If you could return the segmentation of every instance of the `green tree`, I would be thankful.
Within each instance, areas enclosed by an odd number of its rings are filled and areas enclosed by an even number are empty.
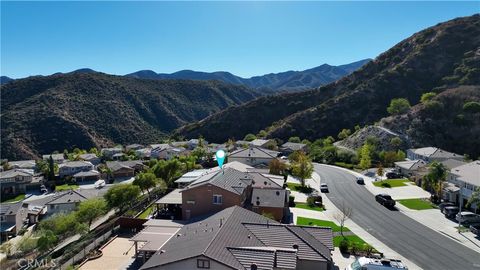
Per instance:
[[[436,93],[434,92],[429,92],[422,94],[420,101],[424,104],[432,100],[436,95]]]
[[[159,181],[158,180],[155,174],[150,172],[145,172],[138,174],[135,178],[132,184],[137,186],[143,191],[147,191],[149,197],[150,197],[150,193],[149,189],[155,187]]]
[[[384,170],[382,165],[381,162],[378,166],[377,171],[377,175],[381,177],[383,177],[384,173]]]
[[[267,136],[267,132],[264,130],[260,130],[258,134],[257,133],[257,137],[261,138],[265,138]]]
[[[390,140],[390,145],[396,150],[398,150],[401,146],[403,142],[401,141],[403,140],[398,137],[395,137]]]
[[[396,98],[391,100],[390,104],[387,109],[388,113],[389,113],[392,115],[397,115],[405,113],[409,110],[411,106],[408,100],[404,98]]]
[[[53,248],[58,240],[58,237],[50,230],[46,230],[42,232],[40,237],[38,239],[37,243],[37,247],[40,252],[44,252],[49,250],[49,249]]]
[[[365,170],[371,167],[371,146],[368,144],[364,144],[361,148],[359,154],[359,167]]]
[[[467,203],[467,207],[471,207],[474,206],[475,210],[475,212],[478,212],[480,209],[480,187],[477,187],[472,194]]]
[[[292,167],[292,174],[300,179],[302,187],[306,186],[305,185],[305,179],[310,178],[314,170],[313,165],[309,158],[302,152],[298,152],[298,154],[297,159],[293,162]]]
[[[256,139],[256,136],[253,134],[247,134],[244,138],[245,141],[252,141]]]
[[[358,125],[355,125],[354,129],[355,127],[355,132],[359,131],[361,129],[360,125],[356,124]]]
[[[290,142],[295,143],[300,143],[301,141],[299,137],[291,137],[287,140]]]
[[[89,228],[90,228],[93,221],[97,218],[105,214],[106,212],[107,206],[106,201],[102,198],[96,198],[92,199],[81,202],[76,213],[78,222],[82,222],[87,223]]]
[[[166,183],[168,187],[173,187],[174,185],[174,180],[179,177],[181,176],[182,163],[179,160],[175,159],[171,159],[167,161],[163,160],[158,161],[157,163],[152,169],[155,175],[159,178],[163,179]]]
[[[434,192],[437,196],[437,199],[441,198],[441,193],[443,188],[443,184],[446,179],[447,174],[447,170],[445,166],[443,164],[436,161],[433,161],[429,166],[429,171],[427,175],[426,174],[426,178],[430,186]]]
[[[277,175],[281,175],[285,172],[286,168],[286,164],[278,159],[273,159],[269,164],[269,173],[272,174]]]
[[[349,129],[342,129],[341,133],[340,131],[339,133],[337,137],[338,137],[338,139],[342,140],[346,138],[350,135],[351,135],[351,130]]]
[[[470,101],[471,102],[466,102],[463,106],[463,110],[467,112],[473,113],[477,113],[480,112],[480,102]]]
[[[140,195],[141,191],[139,187],[135,185],[129,184],[117,184],[110,188],[104,196],[108,206],[111,208],[117,208],[121,210],[124,210],[126,206],[127,206],[134,202],[136,198]]]
[[[50,156],[48,160],[48,180],[50,181],[54,181],[55,179],[55,174],[58,173],[58,165],[54,163],[52,156]]]

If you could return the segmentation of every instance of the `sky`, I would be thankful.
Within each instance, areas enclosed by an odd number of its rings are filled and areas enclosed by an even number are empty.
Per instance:
[[[34,75],[47,75],[59,72],[67,72],[81,68],[89,68],[107,73],[123,75],[140,70],[150,69],[160,73],[169,73],[185,69],[210,72],[215,71],[228,71],[243,77],[290,70],[303,70],[324,64],[339,65],[367,58],[374,58],[400,41],[425,28],[456,17],[471,15],[480,12],[480,2],[309,2],[9,2],[1,1],[0,75],[18,78]]]

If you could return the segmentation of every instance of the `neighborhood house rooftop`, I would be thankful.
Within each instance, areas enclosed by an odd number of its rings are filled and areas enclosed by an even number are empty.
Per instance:
[[[450,171],[451,173],[458,176],[457,179],[475,186],[480,186],[480,160],[477,160],[454,168]]]

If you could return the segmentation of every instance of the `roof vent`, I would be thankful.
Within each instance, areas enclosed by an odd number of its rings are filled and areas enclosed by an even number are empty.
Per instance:
[[[264,185],[267,185],[267,181],[264,181]]]
[[[250,270],[257,270],[257,265],[254,263],[252,263],[250,267]]]
[[[298,250],[299,248],[300,247],[296,244],[294,244],[293,243],[292,248]]]
[[[250,234],[246,237],[249,239],[251,239],[251,235]]]
[[[260,205],[260,201],[257,200],[256,203],[256,205]]]
[[[276,191],[276,195],[279,196],[280,194],[280,192],[278,191]]]

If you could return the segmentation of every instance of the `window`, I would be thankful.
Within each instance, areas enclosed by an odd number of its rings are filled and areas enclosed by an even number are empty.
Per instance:
[[[222,195],[213,195],[213,204],[221,204],[223,203],[223,199]]]
[[[208,260],[201,259],[197,259],[197,268],[208,269],[210,268],[210,261]]]

